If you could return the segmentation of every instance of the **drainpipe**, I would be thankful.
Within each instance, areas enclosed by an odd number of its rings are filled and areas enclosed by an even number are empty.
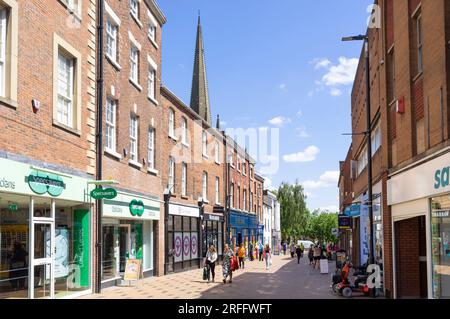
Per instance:
[[[103,32],[104,0],[98,0],[97,3],[97,79],[97,88],[96,92],[97,98],[97,114],[96,118],[97,122],[96,129],[96,180],[102,180],[102,148],[103,150],[102,142],[103,136],[102,132],[103,110],[103,91],[104,83],[103,72],[104,74],[103,65]],[[97,266],[97,271],[95,291],[97,294],[101,293],[102,256],[102,199],[96,199],[96,213],[97,225],[96,244]]]

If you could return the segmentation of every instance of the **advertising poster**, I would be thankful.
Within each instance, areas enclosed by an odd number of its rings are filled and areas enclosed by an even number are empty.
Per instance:
[[[362,203],[360,213],[360,263],[361,265],[367,262],[369,254],[369,230],[368,226],[369,222],[369,214],[368,207],[366,204],[367,199],[368,199],[367,195],[366,195],[362,197]]]
[[[183,261],[182,260],[183,256],[182,255],[183,248],[182,237],[182,233],[178,232],[177,231],[174,235],[174,261],[177,262]]]
[[[190,233],[185,233],[183,239],[183,260],[189,260],[191,259],[190,254],[191,252]]]
[[[79,276],[80,282],[78,283],[80,287],[89,287],[90,282],[89,263],[90,265],[89,254],[89,210],[75,210],[74,213],[73,246],[72,259],[78,267],[80,273]]]
[[[194,259],[198,258],[198,240],[197,233],[193,232],[191,234],[191,258]]]
[[[69,233],[67,228],[57,228],[56,231],[55,243],[56,251],[54,263],[55,271],[55,278],[60,278],[69,276]]]

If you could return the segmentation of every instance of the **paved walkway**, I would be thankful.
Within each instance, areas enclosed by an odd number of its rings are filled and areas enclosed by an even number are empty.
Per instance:
[[[283,255],[273,257],[273,263],[269,270],[265,270],[265,263],[257,261],[247,261],[244,269],[237,270],[233,275],[233,283],[224,285],[222,281],[222,266],[216,266],[216,283],[208,283],[202,280],[202,269],[198,269],[164,276],[147,278],[140,283],[138,287],[115,287],[104,289],[101,295],[92,295],[81,297],[85,299],[181,299],[291,299],[332,299],[339,298],[330,292],[331,273],[334,269],[334,262],[329,264],[330,274],[320,274],[319,270],[310,267],[306,258],[302,258],[301,263],[297,265],[297,260]]]

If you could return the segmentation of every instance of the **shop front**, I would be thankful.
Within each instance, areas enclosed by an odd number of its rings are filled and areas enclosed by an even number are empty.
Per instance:
[[[103,200],[103,215],[102,224],[103,228],[102,265],[102,288],[120,283],[124,273],[127,259],[138,259],[142,261],[142,272],[144,277],[152,276],[154,269],[154,253],[155,249],[154,240],[154,230],[160,218],[160,202],[156,199],[123,191],[117,191],[117,197],[112,200],[107,199]]]
[[[6,159],[0,159],[0,298],[71,298],[92,292],[90,243],[91,233],[91,209],[87,178],[47,169]]]
[[[222,215],[216,215],[205,213],[202,227],[204,228],[202,233],[203,239],[202,251],[203,249],[203,256],[206,256],[207,250],[212,244],[217,249],[218,259],[220,262],[223,254],[223,242],[224,238],[223,235],[224,219]]]
[[[168,256],[167,267],[167,272],[178,272],[201,267],[202,258],[199,254],[200,242],[199,243],[200,218],[200,212],[199,207],[169,203],[168,206],[168,226],[166,232],[168,247],[166,247],[166,256]],[[214,233],[214,226],[212,222],[209,226],[213,227],[211,233]]]
[[[388,183],[388,203],[391,207],[393,231],[394,275],[394,297],[399,298],[423,298],[446,299],[450,298],[450,251],[449,247],[450,229],[450,154],[446,153],[411,169],[390,176]]]
[[[252,214],[248,214],[238,211],[231,210],[229,219],[230,223],[229,227],[230,231],[230,240],[231,246],[234,250],[242,244],[246,247],[246,252],[248,256],[249,248],[251,243],[254,248],[257,243],[259,234],[257,216]]]

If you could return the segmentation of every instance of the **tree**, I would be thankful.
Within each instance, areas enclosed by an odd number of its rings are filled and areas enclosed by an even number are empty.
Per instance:
[[[288,241],[304,236],[308,221],[309,212],[306,207],[304,191],[303,187],[297,183],[293,185],[286,183],[282,183],[277,192],[277,199],[280,204],[281,230],[283,239]]]
[[[337,238],[332,234],[332,229],[338,227],[338,213],[331,213],[327,211],[321,211],[317,210],[312,213],[309,223],[308,232],[309,237],[315,241],[324,242],[328,242],[337,243]]]

